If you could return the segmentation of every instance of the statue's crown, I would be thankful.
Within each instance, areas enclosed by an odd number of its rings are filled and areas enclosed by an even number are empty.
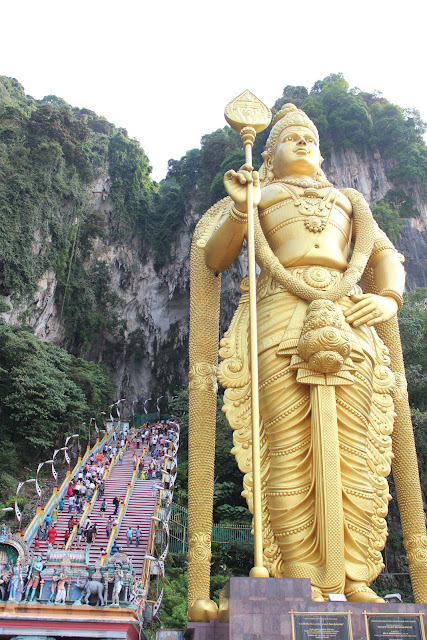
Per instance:
[[[278,129],[282,130],[285,128],[292,126],[303,126],[311,130],[315,135],[318,141],[319,139],[317,128],[303,110],[297,108],[293,103],[286,103],[275,115],[272,123],[273,127],[272,131],[274,130],[276,125],[279,124]]]

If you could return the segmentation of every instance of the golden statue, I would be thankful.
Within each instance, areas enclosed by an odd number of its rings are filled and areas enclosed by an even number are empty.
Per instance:
[[[252,185],[256,260],[260,269],[256,290],[259,416],[261,514],[264,566],[272,577],[311,578],[313,600],[324,601],[330,593],[344,593],[350,602],[382,602],[369,586],[384,567],[381,553],[387,537],[386,517],[390,498],[387,480],[392,460],[403,531],[416,601],[427,601],[427,541],[396,315],[403,301],[404,273],[400,256],[376,223],[364,198],[354,189],[336,189],[322,172],[317,128],[305,113],[289,103],[276,113],[259,174],[247,163],[238,172],[228,171],[223,179],[229,197],[216,204],[203,216],[195,231],[192,249],[190,343],[189,550],[189,615],[192,620],[207,620],[216,616],[215,605],[209,599],[209,577],[216,379],[226,388],[223,409],[234,432],[233,453],[244,476],[244,495],[253,514],[254,506],[249,340],[249,298],[246,278],[240,285],[242,296],[230,326],[220,344],[221,365],[217,366],[217,348],[220,276],[240,253],[246,232],[248,184]]]

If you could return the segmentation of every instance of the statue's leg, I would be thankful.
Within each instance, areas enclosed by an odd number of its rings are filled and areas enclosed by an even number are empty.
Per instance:
[[[368,583],[368,568],[367,563],[369,539],[374,511],[373,506],[374,492],[368,466],[367,454],[368,438],[368,419],[372,394],[372,364],[366,360],[359,364],[357,373],[354,377],[354,385],[336,388],[339,431],[344,516],[345,520],[345,552],[346,574],[349,579]]]
[[[346,580],[345,591],[348,600],[362,602],[384,602],[369,587],[369,573],[368,562],[370,537],[374,512],[374,492],[367,462],[368,432],[368,418],[371,399],[370,384],[372,368],[367,360],[359,367],[354,386],[337,388],[337,412],[339,416],[339,426],[341,469],[343,493]]]
[[[385,545],[387,530],[385,518],[387,514],[389,495],[387,477],[390,471],[391,457],[391,435],[394,413],[390,391],[393,386],[393,378],[388,368],[387,350],[378,341],[375,331],[363,326],[353,330],[359,346],[363,348],[365,358],[352,356],[356,369],[353,374],[354,384],[337,390],[337,411],[339,419],[341,466],[345,523],[346,594],[349,601],[376,602],[382,601],[368,586],[378,576],[384,566],[381,552]]]

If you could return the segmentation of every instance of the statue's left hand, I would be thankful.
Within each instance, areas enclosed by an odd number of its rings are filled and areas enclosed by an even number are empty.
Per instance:
[[[347,322],[351,324],[355,327],[365,324],[369,327],[386,321],[393,317],[398,312],[398,304],[393,298],[374,294],[357,294],[350,297],[355,304],[352,307],[344,312]]]

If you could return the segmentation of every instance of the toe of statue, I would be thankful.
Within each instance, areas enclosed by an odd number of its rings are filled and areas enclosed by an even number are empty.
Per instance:
[[[386,601],[379,596],[370,588],[366,585],[359,585],[361,586],[354,587],[345,594],[348,602],[352,602],[373,603],[383,603]]]
[[[311,597],[312,601],[317,602],[324,602],[325,600],[320,589],[312,586],[311,589]]]
[[[197,622],[208,622],[218,617],[218,608],[215,602],[209,599],[198,599],[193,602],[188,611],[188,616],[190,621]]]

